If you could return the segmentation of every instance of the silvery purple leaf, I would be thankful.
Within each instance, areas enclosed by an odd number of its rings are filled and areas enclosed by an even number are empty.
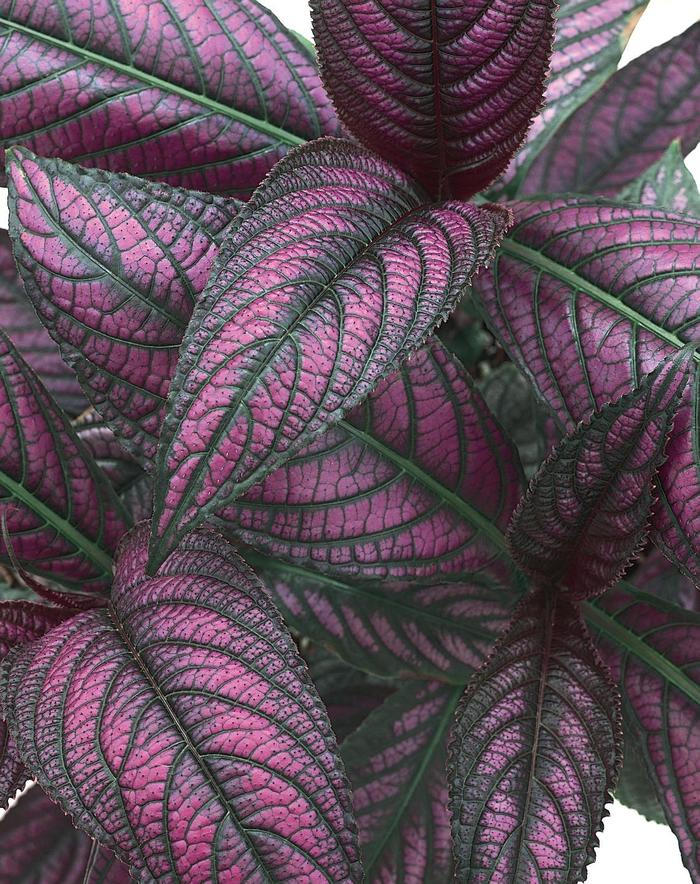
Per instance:
[[[132,531],[120,546],[109,608],[80,613],[32,645],[13,651],[2,666],[2,705],[28,770],[80,827],[130,865],[138,880],[182,880],[194,883],[272,880],[352,882],[360,879],[355,825],[351,815],[349,792],[328,720],[294,644],[261,584],[221,537],[208,531],[192,532],[151,578],[145,575],[149,526],[145,523]]]
[[[445,746],[448,731],[461,690],[432,682],[409,682],[369,715],[360,728],[345,741],[341,750],[353,791],[353,803],[358,823],[367,884],[398,882],[405,884],[443,884],[453,878],[450,850],[450,824],[447,806],[447,786],[445,774]]]
[[[544,881],[560,884],[574,884],[584,879],[586,865],[593,860],[597,838],[621,761],[621,733],[619,699],[608,674],[594,650],[576,604],[543,591],[534,592],[519,605],[508,632],[499,641],[491,657],[469,683],[457,709],[448,750],[448,776],[457,880],[466,884],[490,880],[535,884]]]
[[[299,149],[282,161],[256,192],[246,213],[225,242],[210,282],[195,308],[183,345],[169,399],[158,451],[151,566],[157,565],[185,532],[225,506],[339,420],[420,345],[459,300],[472,276],[488,263],[509,219],[507,210],[453,201],[427,207],[415,185],[388,163],[349,142],[327,139]]]
[[[143,0],[136,13],[129,0],[67,0],[59,6],[28,0],[1,0],[0,5],[0,64],[4,75],[0,107],[3,146],[20,143],[44,156],[60,156],[80,163],[165,180],[172,184],[246,197],[287,149],[310,139],[338,132],[338,123],[318,77],[313,58],[295,36],[255,0],[171,0]]]
[[[440,0],[430,3],[420,0],[311,0],[314,32],[323,78],[342,120],[359,139],[415,176],[434,198],[469,197],[485,187],[506,168],[540,107],[552,48],[555,3],[550,0],[464,0],[460,5]]]
[[[92,840],[72,826],[69,818],[36,785],[21,796],[0,823],[0,884],[104,884],[127,884],[131,880],[127,868],[106,848],[94,849]]]
[[[94,409],[88,409],[72,423],[77,436],[89,451],[98,466],[107,477],[118,495],[122,495],[145,474],[134,459],[122,446],[109,426]]]
[[[41,320],[59,345],[64,359],[74,368],[91,402],[116,431],[123,443],[147,466],[154,455],[165,399],[177,359],[179,346],[196,300],[206,283],[220,241],[240,206],[235,200],[195,193],[110,172],[82,169],[62,161],[37,158],[24,150],[14,149],[8,164],[10,179],[11,232],[17,261],[28,293]]]
[[[543,108],[535,118],[525,141],[509,166],[502,183],[507,183],[508,192],[516,192],[534,159],[568,117],[615,73],[626,45],[638,21],[648,4],[647,0],[561,0],[557,13],[555,42],[548,76]]]
[[[619,199],[690,215],[696,218],[700,217],[700,195],[696,181],[684,161],[680,143],[676,138],[659,160],[621,191]]]
[[[562,588],[579,600],[600,594],[616,583],[641,551],[648,532],[654,484],[679,403],[686,385],[693,353],[687,350],[643,380],[638,388],[604,407],[566,436],[539,470],[514,515],[508,534],[509,546],[518,565],[540,585]]]
[[[531,165],[519,189],[520,194],[562,193],[567,192],[613,195],[632,182],[663,155],[672,139],[681,138],[683,154],[687,154],[696,146],[700,137],[700,79],[697,74],[700,63],[700,21],[681,35],[639,57],[616,73],[560,127]]]
[[[67,418],[54,402],[29,367],[0,331],[0,510],[12,548],[12,557],[26,570],[74,591],[76,602],[107,593],[111,579],[113,553],[128,524],[128,517],[107,480],[77,437]],[[9,561],[5,540],[0,538],[0,554]]]
[[[477,279],[472,289],[490,326],[509,354],[531,380],[540,397],[555,412],[562,426],[570,430],[597,410],[634,388],[643,378],[694,340],[700,339],[700,273],[698,268],[699,220],[650,208],[621,205],[610,201],[572,197],[514,205],[518,223],[500,249],[492,270]],[[696,463],[700,429],[693,413],[700,394],[697,352],[691,378],[666,450],[667,460],[661,469],[657,503],[654,510],[652,538],[686,575],[700,582],[700,463]]]
[[[524,488],[517,456],[490,413],[467,371],[433,338],[402,367],[379,383],[366,399],[336,425],[216,515],[222,530],[266,553],[295,562],[306,560],[336,576],[408,578],[471,574],[482,571],[505,554],[502,536]]]
[[[61,358],[58,348],[39,321],[18,275],[8,234],[0,229],[0,314],[2,318],[2,329],[20,351],[61,407],[70,414],[78,414],[86,407],[87,403],[75,374]]]
[[[684,862],[694,880],[700,877],[700,768],[697,763],[700,740],[700,615],[641,592],[616,589],[585,608],[587,619],[596,632],[599,647],[621,689],[625,715],[634,725],[633,735],[668,820],[678,838]]]
[[[316,572],[309,566],[286,564],[246,549],[244,555],[264,582],[287,623],[323,646],[328,647],[352,665],[380,676],[422,677],[462,685],[476,667],[480,665],[500,631],[507,625],[518,595],[508,583],[500,582],[487,574],[471,575],[452,581],[435,579],[426,584],[385,580],[372,582],[344,579]]]

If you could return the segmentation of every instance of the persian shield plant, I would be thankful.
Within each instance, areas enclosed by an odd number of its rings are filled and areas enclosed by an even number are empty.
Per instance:
[[[71,884],[106,882],[475,882],[572,884],[585,879],[612,795],[674,830],[691,880],[700,881],[700,354],[700,195],[682,159],[700,140],[700,23],[618,71],[622,51],[646,5],[645,0],[383,0],[311,0],[315,49],[252,0],[67,0],[57,5],[0,0],[0,130],[10,202],[10,232],[0,238],[0,807],[33,781],[0,822],[0,880]]]

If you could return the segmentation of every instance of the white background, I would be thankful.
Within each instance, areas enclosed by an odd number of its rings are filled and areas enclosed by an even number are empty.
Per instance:
[[[600,837],[601,844],[596,863],[589,868],[588,884],[688,884],[690,879],[682,864],[675,838],[667,827],[648,822],[635,812],[616,803]],[[634,33],[623,59],[623,64],[647,50],[681,32],[700,17],[700,0],[651,0],[647,10]],[[306,0],[267,0],[266,5],[275,12],[286,25],[307,36],[311,36],[310,22]],[[689,157],[688,164],[697,178],[700,179],[700,147]],[[5,191],[0,188],[0,226],[7,227]]]

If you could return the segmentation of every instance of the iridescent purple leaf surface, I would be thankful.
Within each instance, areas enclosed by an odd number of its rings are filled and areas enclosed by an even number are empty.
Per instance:
[[[82,169],[62,161],[37,158],[24,150],[14,149],[8,167],[10,178],[11,233],[18,265],[28,293],[43,323],[60,346],[63,357],[75,369],[92,403],[128,446],[147,466],[155,454],[164,401],[177,360],[179,346],[196,300],[206,283],[221,238],[240,207],[236,200],[196,193],[113,173]]]
[[[643,547],[647,535],[656,475],[663,460],[668,436],[688,379],[688,370],[694,354],[684,350],[677,358],[660,367],[634,390],[595,413],[561,441],[533,479],[513,518],[508,534],[509,545],[519,566],[540,585],[561,587],[580,600],[600,594],[619,580]]]
[[[598,645],[622,691],[625,717],[636,725],[633,735],[645,761],[648,774],[653,782],[669,823],[677,835],[684,861],[694,881],[700,876],[700,768],[698,764],[700,749],[700,616],[642,592],[616,589],[585,608],[587,619],[598,633]]]
[[[121,544],[109,609],[81,613],[34,644],[11,653],[4,663],[2,703],[25,764],[41,785],[71,814],[78,825],[129,864],[140,880],[169,879],[201,884],[212,881],[358,881],[360,874],[349,793],[327,717],[293,643],[262,585],[222,538],[208,531],[192,533],[151,578],[145,576],[148,528],[144,522]]]
[[[76,375],[61,358],[58,348],[39,321],[19,278],[13,256],[9,237],[6,231],[0,230],[0,314],[2,318],[2,329],[20,351],[62,408],[71,414],[79,414],[87,404]]]
[[[585,866],[593,860],[597,838],[621,761],[620,702],[609,676],[593,648],[576,604],[539,590],[525,599],[515,614],[510,629],[498,643],[493,654],[468,685],[458,707],[448,749],[448,775],[457,878],[460,882],[511,881],[520,884],[573,884],[585,878]]]
[[[14,557],[29,572],[56,582],[83,595],[102,594],[108,589],[112,570],[112,555],[120,538],[127,528],[128,518],[107,480],[77,437],[67,418],[58,408],[29,367],[0,331],[0,514],[4,518]],[[0,538],[0,554],[7,560],[5,540]]]
[[[560,127],[531,165],[519,189],[520,194],[560,193],[567,192],[613,195],[632,182],[663,155],[672,139],[681,138],[683,154],[689,153],[700,140],[700,78],[697,74],[700,63],[700,21],[681,35],[641,56],[619,71]]]
[[[312,57],[293,34],[255,0],[171,0],[144,0],[136,13],[130,0],[68,0],[58,7],[30,0],[1,0],[0,5],[0,61],[3,73],[0,115],[3,121],[1,145],[21,143],[43,156],[60,156],[83,164],[167,180],[171,184],[246,197],[289,147],[325,134],[337,134],[338,122],[322,87]]]
[[[499,633],[508,623],[517,594],[512,587],[486,575],[466,575],[461,581],[434,580],[425,585],[415,582],[345,580],[315,572],[311,568],[288,564],[247,550],[244,554],[266,585],[287,623],[320,644],[330,648],[352,665],[380,676],[419,676],[461,685],[482,661]]]
[[[662,157],[634,181],[621,191],[620,199],[627,201],[686,214],[700,218],[700,193],[696,182],[692,174],[685,164],[680,143],[676,138],[672,143]]]
[[[534,159],[565,120],[615,73],[624,50],[638,20],[648,4],[647,0],[561,0],[557,13],[555,41],[543,107],[534,120],[526,140],[512,161],[504,177],[510,192],[515,192]]]
[[[366,400],[339,423],[217,515],[222,529],[260,550],[293,562],[307,560],[336,576],[354,574],[365,578],[457,575],[482,571],[504,554],[502,536],[524,488],[517,456],[494,420],[466,370],[433,338],[397,371],[380,382]]]
[[[121,495],[145,474],[134,459],[122,446],[109,426],[94,409],[88,409],[72,423],[77,436],[90,453],[99,467],[106,475],[117,494]]]
[[[151,564],[154,568],[187,530],[216,512],[297,452],[361,401],[382,378],[412,353],[460,299],[471,277],[490,260],[509,218],[507,210],[453,201],[426,207],[414,184],[380,158],[349,142],[327,139],[299,149],[283,160],[257,191],[243,219],[226,240],[211,279],[191,318],[172,387],[158,452]]]
[[[19,644],[25,644],[38,638],[53,627],[64,620],[69,613],[61,609],[19,601],[0,602],[0,660],[4,659],[11,648]],[[14,739],[8,730],[4,721],[0,719],[0,809],[6,808],[8,801],[14,797],[17,790],[23,786],[28,776],[18,754]],[[2,852],[0,848],[0,880],[2,868]]]
[[[436,0],[383,0],[311,0],[314,33],[324,81],[344,122],[358,138],[415,176],[434,198],[468,197],[481,190],[506,168],[540,107],[553,39],[555,3],[550,0],[467,0],[459,4]]]
[[[442,884],[451,879],[450,825],[447,807],[447,785],[445,775],[445,742],[461,689],[432,682],[408,683],[388,699],[344,743],[341,750],[353,791],[353,803],[359,828],[366,879],[367,883]]]
[[[650,208],[637,207],[581,197],[515,204],[518,223],[504,242],[491,271],[476,279],[472,289],[490,326],[512,358],[528,374],[541,398],[556,414],[564,428],[573,429],[578,422],[635,387],[641,379],[689,343],[700,338],[700,272],[698,268],[700,221]],[[695,366],[666,451],[667,460],[660,470],[659,499],[653,515],[653,538],[686,575],[700,581],[700,465],[694,456],[700,444],[700,426],[695,413],[700,394],[697,352]]]
[[[101,846],[94,856],[92,840],[72,826],[69,818],[36,785],[21,796],[0,823],[0,884],[126,884],[131,880],[127,868],[115,858],[111,852]]]

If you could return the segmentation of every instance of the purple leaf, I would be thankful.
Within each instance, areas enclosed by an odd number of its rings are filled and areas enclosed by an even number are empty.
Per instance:
[[[661,158],[621,192],[620,198],[627,201],[700,217],[700,195],[696,181],[684,162],[680,143],[676,138]]]
[[[33,641],[71,615],[62,609],[20,601],[0,602],[0,660],[4,659],[12,647]],[[28,775],[19,757],[14,739],[8,730],[4,721],[0,720],[0,809],[6,808],[9,801],[28,779]],[[0,848],[0,881],[2,881],[2,852]]]
[[[196,300],[206,283],[220,241],[239,208],[237,201],[182,190],[100,170],[87,171],[58,160],[41,159],[15,148],[8,166],[10,177],[11,231],[18,265],[35,308],[54,339],[60,344],[63,357],[76,371],[92,403],[117,432],[125,445],[148,466],[154,455],[165,399],[177,359],[179,346]]]
[[[505,177],[506,181],[516,180],[507,189],[516,193],[519,183],[526,177],[532,161],[552,137],[563,122],[615,73],[626,45],[641,15],[648,4],[647,0],[560,0],[557,16],[556,34],[544,102],[544,106],[533,122],[525,142],[510,164]]]
[[[379,380],[416,349],[458,301],[473,274],[489,262],[509,217],[506,210],[454,202],[426,207],[413,184],[385,161],[348,142],[324,140],[296,151],[277,166],[256,193],[244,217],[225,242],[211,280],[196,307],[181,352],[160,440],[150,568],[156,566],[184,533],[224,506],[289,458],[366,397]]]
[[[173,0],[144,0],[136,14],[129,0],[97,0],[86,5],[82,0],[66,0],[60,8],[29,0],[1,0],[0,31],[4,95],[0,97],[4,145],[22,143],[43,156],[60,156],[83,164],[168,180],[172,184],[246,197],[289,147],[324,134],[337,134],[338,123],[318,77],[312,57],[293,34],[254,0]]]
[[[323,78],[343,121],[362,141],[414,175],[434,197],[469,197],[485,187],[507,167],[541,105],[553,37],[555,3],[550,0],[466,0],[462,3],[385,0],[311,0],[314,31]]]
[[[540,585],[566,588],[577,600],[600,594],[619,580],[640,552],[646,539],[653,497],[652,491],[671,427],[686,384],[693,351],[684,351],[672,362],[662,366],[641,382],[638,388],[603,408],[565,437],[536,475],[514,516],[508,534],[509,546],[518,565]]]
[[[105,593],[111,580],[112,556],[129,520],[104,476],[76,436],[66,416],[59,410],[38,379],[4,336],[0,333],[0,511],[0,516],[5,519],[14,557],[27,571],[60,584],[85,597]],[[7,557],[5,541],[0,534],[0,555]]]
[[[88,409],[72,424],[77,436],[90,453],[117,493],[121,495],[145,475],[133,457],[126,452],[111,429],[94,409]]]
[[[448,774],[457,877],[460,882],[507,881],[529,884],[548,881],[572,884],[585,879],[585,866],[593,860],[597,838],[621,760],[620,698],[592,646],[576,604],[537,590],[516,611],[509,631],[499,641],[492,655],[467,687],[458,707],[448,750]]]
[[[560,127],[531,165],[519,190],[521,194],[577,192],[613,195],[632,182],[663,155],[673,138],[682,139],[682,150],[685,155],[694,148],[700,137],[700,79],[697,74],[700,63],[700,22],[679,36],[638,58],[619,71]]]
[[[348,790],[325,713],[296,649],[261,584],[221,537],[206,531],[191,534],[151,579],[145,576],[148,528],[144,522],[120,546],[110,607],[81,613],[34,644],[10,655],[4,664],[3,705],[27,768],[82,828],[130,865],[141,880],[233,881],[359,881],[360,871]]]
[[[428,678],[463,685],[475,667],[479,666],[499,633],[509,620],[517,595],[509,585],[499,582],[486,574],[470,575],[453,582],[435,580],[427,585],[414,582],[380,581],[347,581],[315,572],[311,568],[288,564],[245,550],[245,557],[263,580],[288,624],[318,643],[330,648],[350,664],[377,675],[388,677],[403,676]]]
[[[555,411],[562,425],[568,429],[636,386],[637,382],[700,335],[700,275],[697,264],[700,221],[654,209],[619,205],[605,200],[567,198],[515,205],[518,224],[503,244],[491,271],[475,281],[474,292],[490,326],[513,360],[527,373],[542,399]],[[660,472],[659,500],[654,512],[652,537],[685,574],[700,582],[700,464],[695,461],[700,431],[691,406],[700,396],[696,353],[694,369],[666,451],[667,460]]]
[[[694,881],[700,876],[700,770],[697,763],[700,741],[700,616],[643,593],[615,590],[586,608],[587,619],[599,633],[598,641],[600,649],[622,691],[624,715],[635,724],[633,736],[641,752],[669,822],[678,838],[685,863]]]
[[[78,414],[86,407],[87,403],[74,373],[62,360],[58,349],[39,321],[19,279],[8,235],[5,231],[0,231],[0,312],[2,316],[2,328],[37,374],[62,408],[72,414]]]
[[[433,682],[406,685],[387,700],[343,743],[342,752],[353,791],[353,803],[358,823],[367,882],[401,882],[405,884],[443,884],[451,879],[450,826],[447,808],[447,784],[445,778],[445,740],[461,690]]]
[[[382,380],[362,405],[355,408],[339,423],[217,515],[222,528],[256,549],[296,562],[307,560],[336,576],[349,573],[363,577],[426,577],[474,573],[489,567],[504,551],[502,536],[524,488],[516,455],[461,364],[433,339],[396,372]]]
[[[33,785],[9,811],[0,824],[0,884],[123,884],[131,880],[127,869],[105,848],[99,848],[94,856],[92,840],[73,827],[68,817],[37,787]]]
[[[638,564],[630,578],[637,587],[647,593],[689,610],[693,610],[700,613],[700,595],[692,581],[682,575],[674,565],[657,549],[652,548],[649,552]]]

